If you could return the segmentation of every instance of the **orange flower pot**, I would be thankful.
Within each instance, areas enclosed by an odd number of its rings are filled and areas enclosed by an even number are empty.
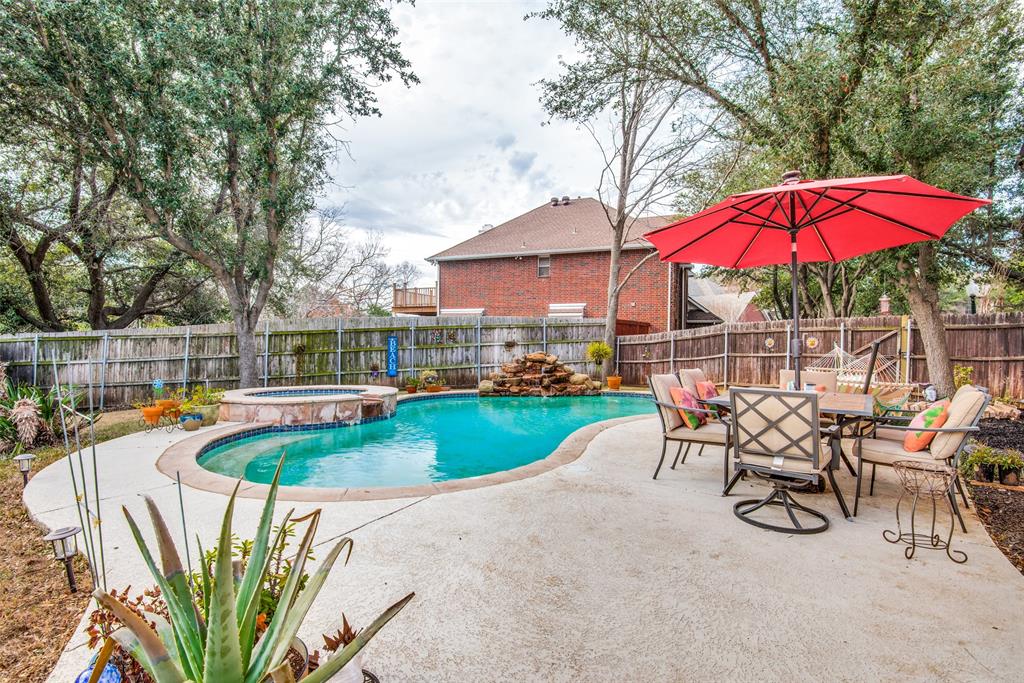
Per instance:
[[[609,390],[619,390],[621,385],[621,376],[607,376],[607,383]]]
[[[157,405],[155,406],[146,406],[140,409],[144,422],[148,425],[157,425],[164,411],[162,406]]]

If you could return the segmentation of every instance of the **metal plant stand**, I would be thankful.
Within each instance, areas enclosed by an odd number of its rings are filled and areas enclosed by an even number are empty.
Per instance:
[[[900,480],[903,488],[896,509],[897,531],[883,530],[883,538],[892,544],[902,543],[907,545],[904,552],[906,559],[912,559],[918,547],[934,550],[944,550],[947,556],[956,563],[965,563],[968,558],[967,553],[951,549],[951,541],[954,529],[955,514],[950,501],[951,490],[956,472],[945,464],[904,460],[893,462],[893,468]],[[931,520],[929,533],[918,533],[916,516],[918,505],[922,499],[931,502]],[[939,500],[943,500],[950,517],[948,532],[944,540],[936,530],[936,520]],[[912,496],[910,514],[910,531],[903,531],[900,510],[904,498]]]

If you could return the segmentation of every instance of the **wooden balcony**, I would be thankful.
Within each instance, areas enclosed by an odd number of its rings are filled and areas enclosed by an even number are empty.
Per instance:
[[[393,293],[392,314],[435,315],[437,310],[437,292],[435,287],[401,288],[394,286]]]

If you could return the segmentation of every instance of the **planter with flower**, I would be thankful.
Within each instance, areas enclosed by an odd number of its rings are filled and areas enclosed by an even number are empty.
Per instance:
[[[352,539],[342,538],[326,553],[316,571],[308,575],[305,570],[320,517],[320,510],[295,519],[289,511],[278,528],[272,529],[273,511],[285,457],[280,458],[253,540],[232,544],[232,528],[235,493],[229,498],[215,551],[201,554],[201,570],[189,578],[166,523],[153,501],[145,496],[159,550],[159,566],[132,515],[125,509],[128,524],[157,587],[136,604],[127,595],[96,590],[94,596],[104,611],[91,620],[96,630],[93,645],[104,644],[92,666],[105,674],[112,659],[132,659],[148,678],[156,683],[256,683],[264,681],[322,683],[344,673],[368,641],[415,596],[411,593],[390,607],[332,656],[312,666],[305,645],[295,637],[336,561],[344,553],[346,563],[352,549]],[[296,552],[284,550],[298,523],[306,526]]]
[[[405,388],[408,394],[415,394],[420,385],[420,380],[416,377],[410,377],[406,382]]]
[[[434,393],[442,391],[445,389],[444,384],[444,379],[438,374],[436,370],[424,370],[420,376],[420,383],[428,393]]]

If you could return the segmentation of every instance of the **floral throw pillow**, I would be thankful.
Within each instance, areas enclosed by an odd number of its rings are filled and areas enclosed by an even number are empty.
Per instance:
[[[701,382],[697,382],[697,387],[699,398],[702,400],[706,400],[720,395],[714,382],[710,381],[703,381]]]
[[[671,387],[670,392],[673,404],[681,407],[678,411],[685,425],[690,429],[696,429],[706,423],[706,417],[704,413],[691,411],[701,408],[700,407],[697,397],[688,389],[681,387]]]
[[[914,417],[909,426],[913,428],[938,428],[945,424],[948,418],[949,401],[945,400],[933,403]],[[920,431],[908,431],[905,436],[903,447],[905,451],[914,452],[925,450],[936,435],[936,432]]]

